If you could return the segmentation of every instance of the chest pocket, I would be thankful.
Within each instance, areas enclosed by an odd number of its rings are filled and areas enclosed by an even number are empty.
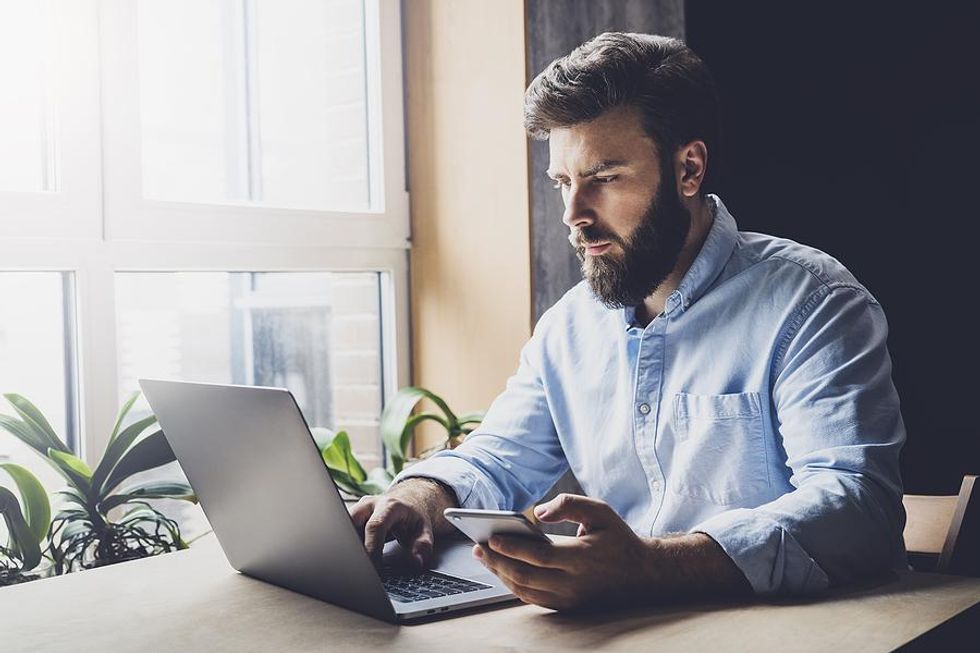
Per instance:
[[[703,395],[679,393],[674,398],[673,415],[677,437],[674,463],[669,486],[673,492],[723,505],[732,505],[756,496],[770,488],[765,446],[763,417],[759,392],[716,395]]]

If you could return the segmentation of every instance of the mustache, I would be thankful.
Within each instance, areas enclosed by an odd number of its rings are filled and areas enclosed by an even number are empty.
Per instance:
[[[594,245],[600,243],[609,242],[622,244],[617,236],[595,227],[593,224],[589,226],[581,229],[572,229],[568,237],[568,240],[572,247],[578,250],[584,250],[586,246]]]

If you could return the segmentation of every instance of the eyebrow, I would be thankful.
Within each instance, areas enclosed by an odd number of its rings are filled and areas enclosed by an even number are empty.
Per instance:
[[[613,168],[625,166],[627,162],[620,160],[602,160],[579,174],[583,178],[590,177],[607,170]],[[546,174],[549,178],[554,179],[565,177],[565,175],[547,170]]]

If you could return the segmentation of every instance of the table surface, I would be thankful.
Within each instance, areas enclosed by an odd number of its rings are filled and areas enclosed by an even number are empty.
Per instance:
[[[0,589],[0,648],[4,651],[134,651],[138,650],[221,651],[316,651],[397,647],[401,651],[567,650],[571,649],[648,650],[766,651],[790,647],[795,651],[892,650],[980,602],[980,579],[909,572],[840,590],[820,599],[691,604],[633,609],[606,614],[568,615],[516,602],[419,624],[395,626],[235,573],[211,535],[185,551]]]

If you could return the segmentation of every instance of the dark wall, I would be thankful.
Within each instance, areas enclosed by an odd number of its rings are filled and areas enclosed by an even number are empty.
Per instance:
[[[688,1],[686,8],[687,43],[707,62],[721,88],[726,119],[723,175],[716,188],[743,229],[773,233],[820,248],[842,261],[882,303],[890,323],[889,345],[909,438],[902,459],[907,493],[955,493],[963,473],[980,473],[980,426],[972,413],[978,394],[973,366],[980,360],[974,317],[977,241],[972,236],[978,212],[970,193],[978,186],[980,141],[980,14],[975,3],[914,3],[829,2],[807,3]]]

